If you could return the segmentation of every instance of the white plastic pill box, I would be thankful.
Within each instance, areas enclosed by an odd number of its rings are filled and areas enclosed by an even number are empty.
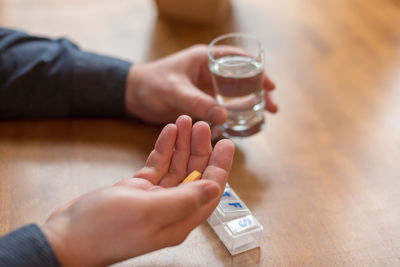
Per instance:
[[[237,195],[231,187],[227,184],[219,204],[211,216],[207,220],[210,225],[232,255],[240,253],[260,246],[261,239],[262,235],[263,227],[255,218],[242,200]]]

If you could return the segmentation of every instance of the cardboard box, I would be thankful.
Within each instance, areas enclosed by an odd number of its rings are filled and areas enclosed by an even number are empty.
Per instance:
[[[204,24],[215,23],[220,21],[226,18],[230,11],[230,0],[155,0],[159,14],[163,17],[169,19],[184,21],[188,22]]]

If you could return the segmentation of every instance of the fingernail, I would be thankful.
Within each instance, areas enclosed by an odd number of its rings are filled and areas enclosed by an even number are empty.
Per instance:
[[[219,106],[213,106],[208,113],[208,120],[213,123],[216,124],[221,124],[225,121],[227,117],[226,110],[223,108]]]
[[[205,192],[206,196],[206,202],[208,202],[218,197],[219,193],[219,189],[218,185],[212,182],[210,182],[203,185],[203,191]]]

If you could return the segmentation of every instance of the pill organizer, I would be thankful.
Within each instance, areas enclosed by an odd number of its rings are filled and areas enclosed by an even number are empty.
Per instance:
[[[240,253],[260,246],[261,239],[262,235],[263,227],[252,214],[245,204],[237,195],[231,187],[227,184],[219,204],[207,221],[232,255],[235,255]]]

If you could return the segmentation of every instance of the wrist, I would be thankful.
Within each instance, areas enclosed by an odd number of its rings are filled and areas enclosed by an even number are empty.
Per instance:
[[[139,117],[136,109],[137,107],[137,94],[138,88],[140,88],[141,81],[140,76],[141,69],[141,65],[137,64],[133,64],[130,68],[128,72],[126,83],[125,94],[125,100],[124,102],[125,106],[125,110],[128,116],[130,116]]]
[[[91,262],[89,258],[83,255],[84,251],[80,248],[78,239],[77,242],[72,241],[66,227],[58,221],[57,224],[47,221],[41,228],[43,233],[53,250],[58,260],[62,266],[72,266],[70,267],[79,266],[95,266],[95,263]]]

